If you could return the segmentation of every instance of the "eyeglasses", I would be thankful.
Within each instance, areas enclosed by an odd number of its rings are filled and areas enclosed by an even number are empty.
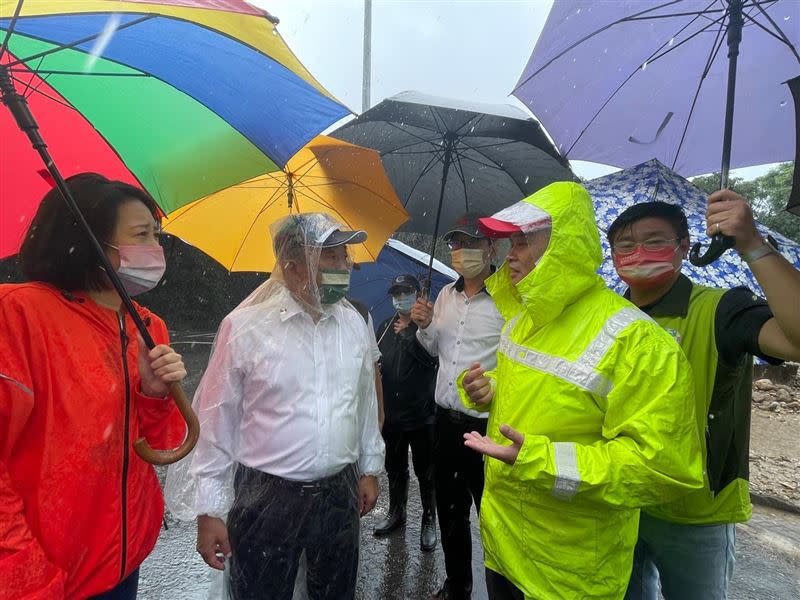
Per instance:
[[[615,253],[625,255],[633,253],[640,246],[649,251],[657,251],[672,247],[676,247],[678,242],[683,238],[677,237],[675,238],[667,239],[655,238],[646,240],[638,243],[630,241],[621,241],[613,244],[612,249]]]
[[[471,238],[469,239],[452,239],[447,242],[447,246],[451,251],[461,249],[477,249],[481,247],[481,243],[482,239],[478,238]]]

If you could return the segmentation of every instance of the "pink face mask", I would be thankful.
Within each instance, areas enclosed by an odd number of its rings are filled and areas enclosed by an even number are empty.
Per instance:
[[[120,258],[120,266],[117,273],[129,295],[134,296],[150,291],[156,286],[163,276],[166,268],[166,264],[163,249],[160,245],[125,245],[115,246],[107,244],[119,252]]]
[[[613,253],[613,259],[614,265],[621,279],[631,287],[639,289],[652,289],[670,280],[676,272],[676,268],[673,262],[677,248],[668,247],[657,251],[647,250],[640,245],[630,254]]]

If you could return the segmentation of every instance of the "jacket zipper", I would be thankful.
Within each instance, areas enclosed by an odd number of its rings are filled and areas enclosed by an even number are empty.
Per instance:
[[[127,486],[129,455],[129,447],[130,397],[130,389],[129,374],[127,362],[127,356],[128,338],[126,334],[124,317],[118,313],[122,354],[122,360],[124,379],[125,395],[123,459],[121,485],[122,548],[121,555],[120,581],[124,580],[127,560]]]

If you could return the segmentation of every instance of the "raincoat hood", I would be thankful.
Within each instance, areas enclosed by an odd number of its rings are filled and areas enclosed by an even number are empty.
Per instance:
[[[603,287],[603,282],[596,273],[602,261],[602,251],[591,199],[587,191],[581,185],[570,182],[557,182],[543,188],[520,202],[529,203],[546,212],[552,220],[551,236],[547,249],[534,269],[515,286],[512,282],[507,262],[486,281],[487,289],[494,299],[501,314],[507,320],[520,312],[523,308],[530,313],[535,330],[555,319],[563,310],[592,288]]]

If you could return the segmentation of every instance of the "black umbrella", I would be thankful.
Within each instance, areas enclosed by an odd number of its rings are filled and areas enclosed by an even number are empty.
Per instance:
[[[491,214],[529,195],[555,181],[576,180],[567,162],[552,144],[538,122],[519,109],[509,105],[487,105],[428,96],[415,92],[405,92],[385,100],[334,132],[333,136],[357,144],[377,149],[380,153],[387,173],[411,218],[400,230],[433,234],[432,261],[441,220],[450,223],[467,211]]]

